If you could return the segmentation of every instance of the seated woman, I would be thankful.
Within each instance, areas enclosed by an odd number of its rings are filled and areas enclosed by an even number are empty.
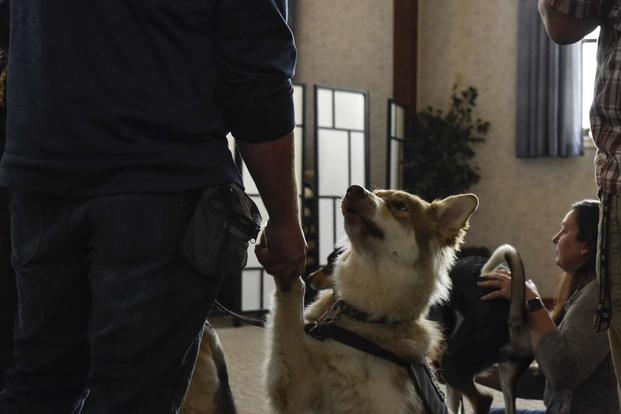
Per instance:
[[[561,223],[561,230],[551,239],[556,246],[556,264],[565,272],[560,283],[556,304],[550,314],[543,307],[529,311],[527,324],[536,361],[546,378],[544,394],[545,413],[558,414],[620,414],[618,397],[615,379],[606,331],[596,333],[592,327],[599,296],[599,291],[595,271],[599,201],[585,200],[574,204]],[[480,286],[497,289],[481,298],[485,300],[509,299],[511,287],[509,274],[501,270],[481,276]],[[536,285],[530,279],[526,283],[526,300],[540,300]],[[504,414],[504,408],[493,408],[489,414]],[[544,413],[544,411],[518,410],[518,413]]]

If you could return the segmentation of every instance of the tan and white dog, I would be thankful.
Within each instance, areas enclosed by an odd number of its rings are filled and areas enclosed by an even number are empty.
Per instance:
[[[335,324],[369,340],[405,360],[415,362],[424,361],[435,349],[440,338],[439,329],[425,317],[430,304],[447,297],[451,285],[446,273],[454,260],[455,251],[463,241],[469,218],[478,206],[478,198],[470,193],[428,203],[417,197],[402,191],[380,190],[372,193],[358,186],[351,186],[342,202],[345,229],[351,243],[335,264],[335,293],[325,291],[303,312],[304,283],[299,279],[289,291],[276,290],[268,334],[269,347],[266,374],[268,394],[273,412],[295,414],[310,413],[333,414],[356,413],[425,413],[422,401],[405,369],[393,363],[332,340],[320,341],[304,333],[305,323],[318,321],[334,304],[334,294],[349,307],[367,315],[364,321],[346,312],[336,315]]]

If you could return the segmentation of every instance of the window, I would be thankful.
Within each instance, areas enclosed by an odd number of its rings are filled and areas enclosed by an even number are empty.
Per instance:
[[[388,121],[387,164],[387,184],[388,188],[397,189],[403,188],[403,164],[404,152],[405,130],[405,107],[396,103],[392,99],[388,99]]]
[[[315,129],[315,184],[318,202],[317,207],[318,251],[319,255],[317,263],[323,265],[339,240],[344,237],[343,217],[340,213],[340,199],[351,184],[366,186],[368,181],[368,100],[366,92],[330,88],[315,85],[315,114],[316,118]]]
[[[592,103],[593,97],[596,66],[596,59],[597,41],[600,30],[598,26],[597,28],[582,40],[582,126],[585,133],[585,138],[590,136],[590,128],[589,111]]]

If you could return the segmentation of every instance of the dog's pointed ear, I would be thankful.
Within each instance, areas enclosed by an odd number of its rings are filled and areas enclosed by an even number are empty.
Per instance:
[[[437,225],[436,228],[439,238],[448,246],[455,246],[461,244],[465,235],[465,231],[468,227],[468,221],[470,217],[478,207],[478,198],[473,194],[460,194],[462,195],[451,196],[444,199],[434,201],[431,206],[435,219]]]

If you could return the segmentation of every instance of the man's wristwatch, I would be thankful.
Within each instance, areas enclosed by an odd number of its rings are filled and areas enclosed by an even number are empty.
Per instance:
[[[543,309],[544,307],[543,303],[540,297],[536,297],[526,301],[526,306],[527,310],[529,313],[534,312],[540,309]]]

